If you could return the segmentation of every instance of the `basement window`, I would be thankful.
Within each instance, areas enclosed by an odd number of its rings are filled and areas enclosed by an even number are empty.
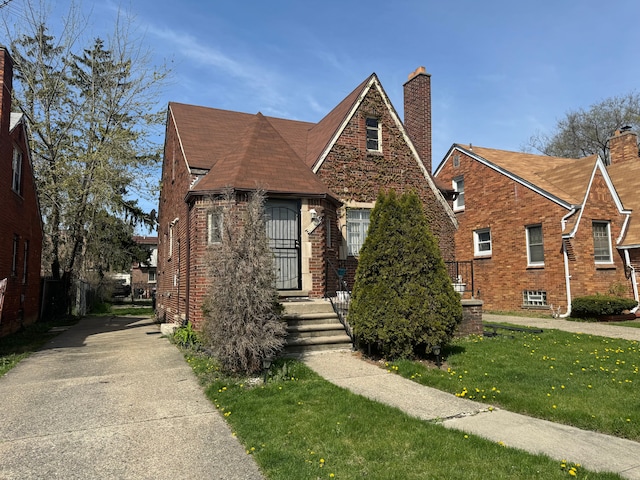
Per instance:
[[[547,307],[547,295],[546,291],[534,290],[524,290],[523,293],[523,307],[528,308],[534,308]]]

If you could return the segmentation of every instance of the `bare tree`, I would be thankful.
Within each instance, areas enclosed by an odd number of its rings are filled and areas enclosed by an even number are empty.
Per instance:
[[[221,216],[222,234],[220,243],[212,245],[209,257],[212,285],[204,306],[204,325],[203,330],[205,342],[219,360],[225,370],[236,373],[255,373],[261,369],[263,358],[277,354],[283,347],[287,328],[281,318],[281,308],[277,301],[273,255],[269,245],[265,227],[264,212],[265,195],[262,191],[251,192],[248,203],[236,203],[236,194],[230,191],[225,194],[224,206],[211,213]]]
[[[550,135],[539,133],[531,137],[525,149],[532,149],[547,155],[570,158],[580,158],[598,153],[604,161],[608,163],[609,155],[608,139],[620,128],[629,126],[637,130],[640,129],[640,94],[633,92],[625,95],[611,97],[593,105],[588,110],[582,109],[568,112],[565,117],[558,121],[554,130]]]
[[[140,40],[133,37],[130,30],[132,19],[119,14],[112,34],[106,39],[83,40],[83,25],[88,24],[75,3],[70,4],[62,29],[57,36],[48,27],[49,8],[45,2],[37,4],[27,1],[18,25],[11,27],[5,23],[16,71],[15,100],[30,122],[32,156],[45,228],[45,259],[53,276],[68,280],[99,260],[91,257],[105,250],[96,243],[109,240],[95,228],[104,228],[106,216],[113,216],[132,226],[137,223],[153,225],[155,212],[144,212],[133,197],[134,193],[145,195],[157,189],[157,184],[145,184],[159,164],[161,147],[156,137],[163,120],[157,104],[158,95],[169,73],[165,68],[151,68],[149,52],[144,50]]]

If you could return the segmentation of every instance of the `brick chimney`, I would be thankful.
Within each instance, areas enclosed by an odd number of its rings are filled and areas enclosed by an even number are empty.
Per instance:
[[[430,74],[426,73],[424,66],[421,66],[409,75],[408,80],[404,85],[404,124],[410,138],[429,173],[432,173],[432,148],[431,141],[432,137],[431,114],[431,93]]]
[[[8,135],[10,123],[11,109],[12,86],[13,70],[13,62],[6,47],[0,46],[0,135],[4,136]]]
[[[638,144],[637,134],[631,131],[631,127],[624,127],[615,132],[613,137],[609,138],[609,152],[610,164],[617,164],[631,160],[638,160],[640,154]]]

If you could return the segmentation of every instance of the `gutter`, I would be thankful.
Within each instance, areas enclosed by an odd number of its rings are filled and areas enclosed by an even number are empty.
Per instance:
[[[569,267],[569,263],[566,245],[565,240],[563,235],[562,241],[563,240],[562,250],[564,263],[565,281],[566,289],[567,305],[567,309],[565,313],[559,315],[559,318],[566,318],[570,316],[571,312],[571,288],[570,283],[571,277]],[[575,213],[579,207],[573,205],[571,209],[561,220],[561,231],[565,230],[567,219]],[[570,234],[568,238],[572,238]]]

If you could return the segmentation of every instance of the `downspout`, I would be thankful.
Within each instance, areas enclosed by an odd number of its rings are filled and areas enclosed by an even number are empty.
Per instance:
[[[637,280],[635,273],[635,269],[630,261],[629,250],[625,248],[625,267],[629,267],[634,299],[637,303],[639,301]],[[640,305],[638,305],[631,310],[632,313],[636,313]]]
[[[566,289],[567,305],[567,309],[565,313],[558,316],[561,318],[565,318],[571,315],[571,288],[570,283],[571,277],[569,267],[569,262],[566,244],[563,237],[563,243],[562,248],[564,264],[565,280]],[[571,216],[576,213],[576,208],[573,206],[569,213],[562,217],[561,222],[561,231],[565,230],[567,218]]]

